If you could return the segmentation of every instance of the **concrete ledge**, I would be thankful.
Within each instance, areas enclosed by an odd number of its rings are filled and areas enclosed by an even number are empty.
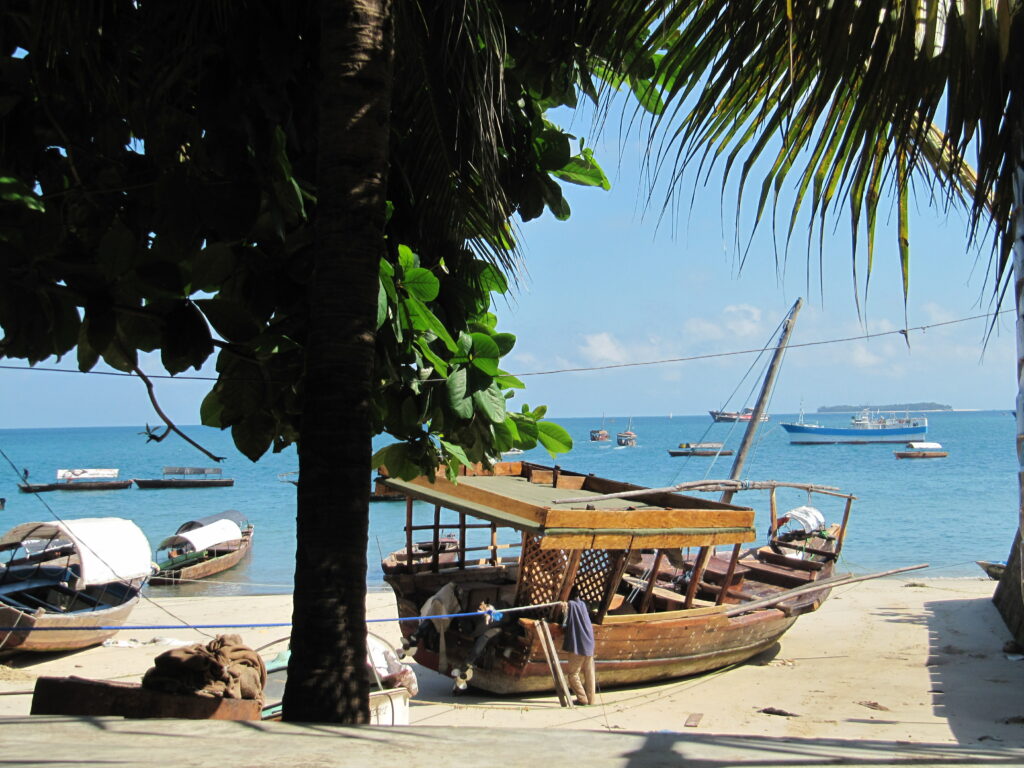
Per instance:
[[[41,716],[0,718],[0,733],[5,767],[45,765],[49,768],[70,768],[88,764],[111,766],[148,766],[165,763],[187,768],[338,766],[373,766],[379,768],[418,766],[516,766],[564,763],[592,768],[643,768],[664,767],[725,768],[729,766],[792,766],[809,767],[842,764],[869,766],[1003,766],[1024,764],[1024,749],[990,742],[969,745],[740,736],[665,732],[639,733],[604,733],[588,731],[422,727],[347,727],[261,722],[146,720]]]

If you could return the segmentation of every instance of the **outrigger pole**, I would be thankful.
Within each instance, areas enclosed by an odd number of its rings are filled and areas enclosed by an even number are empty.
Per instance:
[[[755,406],[731,470],[730,479],[739,480],[748,453],[770,397],[781,363],[783,354],[787,346],[794,327],[796,318],[802,306],[802,298],[798,298],[791,309],[784,323],[782,332],[764,380]],[[735,489],[726,489],[721,498],[721,503],[730,503],[735,493]]]

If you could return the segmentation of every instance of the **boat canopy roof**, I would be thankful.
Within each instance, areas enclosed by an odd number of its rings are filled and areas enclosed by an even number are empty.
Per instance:
[[[176,530],[176,534],[181,534],[188,531],[210,525],[220,520],[229,520],[235,522],[239,528],[248,527],[248,520],[245,514],[237,510],[226,510],[221,512],[201,518],[190,520],[184,523]]]
[[[109,480],[118,478],[119,474],[119,469],[114,468],[106,469],[94,469],[57,469],[56,474],[57,480]]]
[[[213,468],[193,467],[185,467],[165,466],[163,469],[163,475],[222,475],[222,469],[218,467]]]
[[[941,444],[936,442],[907,442],[906,447],[911,450],[941,450],[942,448]]]
[[[184,532],[180,531],[161,542],[158,549],[164,549],[176,546],[191,545],[196,552],[227,542],[237,541],[242,538],[241,528],[236,521],[229,519],[219,519],[207,525],[190,529]]]
[[[138,579],[151,574],[151,557],[149,543],[140,528],[130,520],[113,517],[101,518],[87,518],[57,522],[27,522],[14,527],[0,538],[0,549],[9,549],[31,540],[64,540],[73,543],[80,560],[80,577],[76,589],[91,585]]]
[[[527,462],[497,463],[489,473],[475,468],[452,484],[443,475],[433,478],[422,476],[410,481],[386,478],[386,485],[411,497],[518,530],[542,535],[541,549],[605,549],[662,548],[744,543],[756,540],[753,509],[678,494],[656,491],[627,498],[598,498],[605,494],[639,489],[643,487],[563,470],[559,471]],[[573,503],[559,504],[570,493]],[[579,501],[591,495],[595,501]]]

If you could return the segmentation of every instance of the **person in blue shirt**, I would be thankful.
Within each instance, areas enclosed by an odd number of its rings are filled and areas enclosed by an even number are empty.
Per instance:
[[[585,602],[579,597],[577,589],[574,587],[567,602],[563,624],[564,639],[563,650],[568,653],[567,682],[575,695],[577,705],[596,704],[596,679],[594,659],[595,645],[593,627],[589,610]]]

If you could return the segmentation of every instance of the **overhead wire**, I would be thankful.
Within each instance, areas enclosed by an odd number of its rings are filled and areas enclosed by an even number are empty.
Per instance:
[[[594,366],[585,366],[513,373],[509,374],[518,378],[534,376],[543,376],[602,371],[627,368],[672,364],[753,354],[761,354],[778,348],[772,347],[737,350],[654,360],[616,363]],[[907,337],[910,332],[918,331],[925,332],[931,329],[983,319],[988,319],[1016,311],[1008,309],[951,320],[853,336],[789,344],[788,349],[804,348],[868,340],[896,335]],[[135,373],[115,371],[84,371],[42,366],[20,366],[0,364],[0,369],[7,370],[46,372],[87,375],[101,375],[117,377],[136,377]],[[220,381],[217,376],[147,374],[147,378],[180,381]],[[243,377],[233,380],[242,381],[248,380],[274,384],[273,380],[257,377],[249,379]],[[420,383],[433,383],[446,381],[438,379],[425,379]]]

